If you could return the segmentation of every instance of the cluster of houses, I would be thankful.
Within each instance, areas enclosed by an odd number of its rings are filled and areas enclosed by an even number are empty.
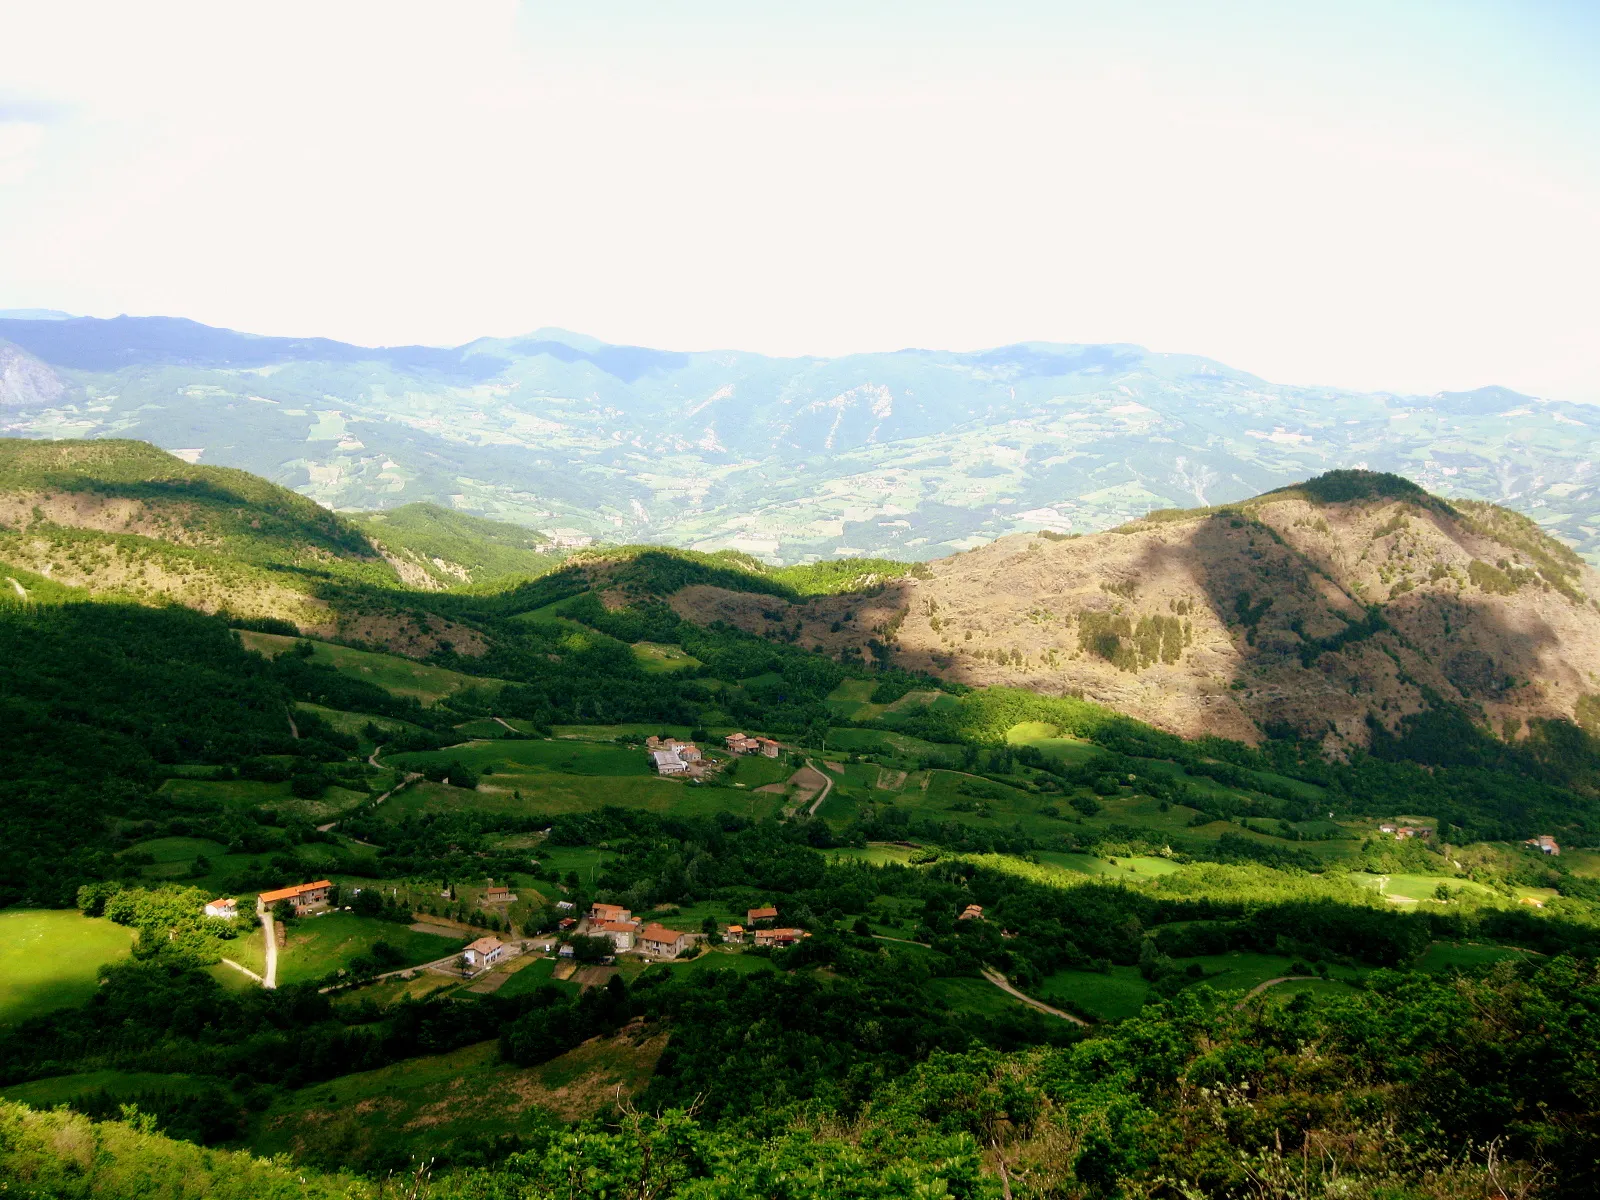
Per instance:
[[[1560,846],[1551,835],[1540,835],[1534,838],[1527,839],[1524,844],[1537,849],[1543,854],[1553,856],[1559,856],[1561,852]]]
[[[669,959],[676,958],[695,940],[695,935],[673,930],[654,922],[648,923],[635,919],[631,911],[621,906],[596,902],[589,910],[586,927],[588,936],[607,938],[618,953],[637,952],[652,957]]]
[[[668,737],[651,736],[646,739],[645,746],[654,770],[662,776],[687,776],[699,778],[714,765],[694,742]],[[727,749],[734,754],[758,754],[770,758],[778,758],[781,746],[773,739],[735,732],[724,738]]]
[[[1385,823],[1379,826],[1379,832],[1392,835],[1398,841],[1407,840],[1413,838],[1430,839],[1434,831],[1429,827],[1418,827]]]
[[[658,774],[669,776],[678,775],[692,775],[698,777],[702,771],[703,754],[695,742],[651,736],[646,739],[646,748],[654,768]]]
[[[722,931],[725,942],[744,943],[748,941],[756,946],[785,947],[811,935],[802,929],[773,927],[779,915],[776,907],[768,905],[747,910],[745,925],[730,924]]]

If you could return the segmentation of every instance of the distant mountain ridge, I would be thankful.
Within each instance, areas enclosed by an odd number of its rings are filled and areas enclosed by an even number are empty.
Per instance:
[[[928,559],[1032,528],[1091,533],[1163,508],[1232,502],[1335,468],[1397,471],[1442,494],[1495,501],[1523,511],[1594,561],[1600,558],[1600,498],[1591,448],[1600,436],[1600,409],[1526,397],[1499,387],[1417,398],[1278,385],[1197,356],[1154,353],[1137,346],[1028,343],[969,353],[911,349],[831,358],[782,359],[736,351],[682,352],[613,345],[554,328],[449,347],[364,348],[326,339],[257,337],[173,317],[0,319],[0,433],[22,437],[139,437],[206,463],[242,467],[337,509],[367,511],[421,502],[525,525],[553,536],[739,549],[776,563],[856,553]]]

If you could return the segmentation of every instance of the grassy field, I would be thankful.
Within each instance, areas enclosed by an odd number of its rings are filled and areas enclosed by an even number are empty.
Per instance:
[[[578,984],[569,980],[554,980],[552,974],[559,961],[553,958],[539,958],[527,962],[522,967],[511,974],[510,978],[495,991],[495,996],[508,997],[529,994],[544,986],[552,986],[575,996],[580,989]]]
[[[632,644],[633,654],[643,670],[649,673],[668,673],[701,666],[701,662],[679,647],[647,642]]]
[[[1077,1011],[1099,1020],[1119,1020],[1136,1015],[1143,1006],[1149,986],[1134,967],[1113,966],[1108,973],[1068,969],[1056,972],[1045,979],[1036,992],[1043,1000],[1061,1003],[1071,1011]]]
[[[376,684],[396,695],[413,697],[423,704],[429,704],[464,688],[475,687],[496,692],[505,681],[471,676],[392,655],[359,650],[312,640],[313,661],[329,665],[341,673]],[[243,630],[240,635],[246,647],[273,658],[291,649],[301,639]]]
[[[206,806],[217,803],[241,809],[265,808],[290,816],[313,821],[318,821],[349,809],[365,800],[366,793],[331,785],[320,799],[310,800],[293,796],[288,781],[268,782],[248,780],[221,781],[175,778],[164,781],[161,792],[178,802]]]
[[[1513,947],[1462,942],[1436,942],[1431,945],[1416,964],[1418,970],[1440,972],[1454,969],[1471,970],[1485,967],[1506,959],[1536,958],[1540,956]]]
[[[320,980],[346,965],[357,956],[370,954],[372,945],[381,939],[402,953],[401,965],[413,965],[448,956],[468,940],[465,936],[459,939],[414,932],[406,926],[348,913],[337,912],[290,922],[287,940],[278,957],[278,981],[280,985]]]
[[[961,759],[961,748],[932,742],[903,733],[872,729],[830,728],[824,742],[828,752],[839,751],[869,753],[880,747],[888,749],[897,761],[914,763],[925,758],[937,763],[954,764]]]
[[[1166,858],[1137,856],[1108,859],[1086,854],[1053,852],[1040,852],[1035,855],[1040,861],[1084,874],[1137,881],[1149,879],[1172,873],[1179,869],[1179,865]]]
[[[652,723],[630,723],[614,725],[559,725],[551,727],[556,740],[578,740],[600,742],[608,742],[624,736],[641,740],[649,736],[664,735],[688,741],[692,730],[687,726]],[[717,736],[714,740],[720,742],[721,738]]]
[[[11,1023],[52,1009],[81,1003],[96,991],[99,966],[128,956],[135,934],[131,929],[100,919],[89,919],[74,910],[12,910],[0,911],[0,1024]]]
[[[927,983],[927,990],[951,1010],[983,1016],[999,1016],[1010,1010],[1024,1007],[1022,1002],[984,980],[972,978],[936,978]]]
[[[1092,743],[1073,738],[1061,737],[1056,727],[1044,722],[1032,721],[1017,724],[1007,731],[1006,739],[1009,744],[1031,746],[1046,754],[1074,765],[1104,752]]]
[[[484,1148],[502,1133],[529,1138],[559,1122],[586,1117],[619,1097],[637,1093],[648,1081],[667,1039],[659,1034],[636,1041],[625,1035],[588,1043],[537,1068],[523,1069],[499,1062],[496,1043],[486,1042],[444,1055],[416,1059],[304,1088],[282,1097],[262,1118],[251,1145],[260,1154],[290,1153],[308,1162],[370,1169],[415,1156],[449,1155],[453,1151]]]
[[[909,848],[888,843],[874,842],[862,848],[850,847],[838,848],[824,852],[830,857],[838,859],[865,862],[871,865],[880,866],[892,863],[899,864],[906,864],[914,851]]]
[[[216,1086],[217,1080],[183,1074],[101,1070],[52,1077],[9,1086],[0,1090],[0,1096],[7,1100],[22,1102],[39,1109],[48,1109],[75,1099],[104,1091],[114,1096],[131,1096],[143,1092],[196,1093]]]
[[[371,724],[387,735],[408,731],[414,731],[420,727],[396,718],[339,710],[301,701],[296,704],[296,711],[304,710],[315,714],[325,720],[337,731],[355,736],[360,740],[363,754],[370,754],[375,744],[365,734],[366,728]]]
[[[650,775],[626,777],[588,777],[548,772],[530,776],[494,775],[477,792],[420,781],[396,796],[378,810],[385,820],[394,821],[425,812],[478,811],[547,817],[562,813],[588,811],[610,806],[689,816],[708,816],[725,810],[757,821],[773,814],[781,807],[782,797],[741,789],[695,786]]]

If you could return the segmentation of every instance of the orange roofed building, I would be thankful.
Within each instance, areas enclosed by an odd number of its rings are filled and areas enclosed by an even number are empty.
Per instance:
[[[747,910],[746,926],[753,926],[758,922],[775,920],[778,916],[778,908],[771,906],[765,906],[757,908],[752,908]]]
[[[300,913],[327,906],[333,886],[327,879],[266,892],[260,893],[259,900],[262,905],[269,908],[280,901],[288,901],[297,913]]]

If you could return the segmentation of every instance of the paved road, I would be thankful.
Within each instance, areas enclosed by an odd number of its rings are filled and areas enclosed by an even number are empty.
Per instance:
[[[272,989],[276,987],[277,941],[273,918],[269,910],[258,899],[258,914],[262,920],[262,926],[266,944],[265,976],[262,982],[265,988]]]
[[[1022,992],[1009,983],[999,972],[986,967],[983,971],[984,978],[998,988],[1031,1007],[1082,1026],[1088,1026],[1088,1021],[1075,1015],[1048,1005]]]
[[[1249,1001],[1269,988],[1284,982],[1303,980],[1313,980],[1319,977],[1312,975],[1288,975],[1267,980],[1250,990],[1234,1007],[1236,1011],[1243,1009]]]
[[[807,811],[807,817],[814,817],[822,804],[825,802],[833,787],[833,779],[826,771],[818,768],[808,757],[805,764],[823,776],[825,782],[824,787],[819,795]]]

